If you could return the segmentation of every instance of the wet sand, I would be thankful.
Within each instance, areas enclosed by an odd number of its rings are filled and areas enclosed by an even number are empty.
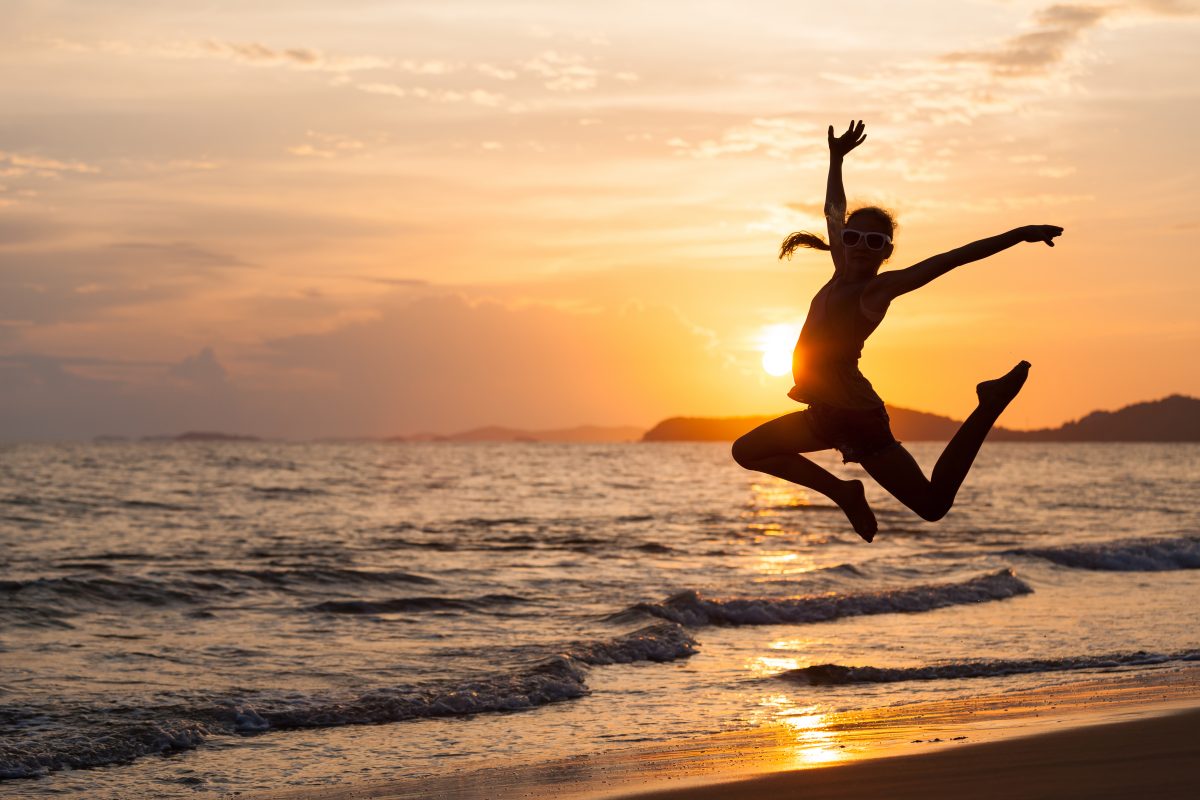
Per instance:
[[[1193,798],[1200,795],[1200,709],[1165,716],[1073,729],[1010,740],[943,749],[935,752],[877,759],[821,769],[798,770],[714,785],[671,788],[617,795],[627,800],[732,800],[736,798],[804,798],[808,800],[850,800],[854,798],[889,798],[893,800],[930,800],[970,797],[979,800],[1022,798]]]
[[[567,800],[682,800],[686,798],[937,798],[1055,798],[1200,797],[1200,668],[1185,668],[1147,677],[1113,675],[1036,690],[836,714],[810,714],[788,717],[766,727],[593,755],[461,770],[456,774],[378,783],[290,790],[253,795],[262,800],[410,800],[425,798],[460,800],[553,798]]]

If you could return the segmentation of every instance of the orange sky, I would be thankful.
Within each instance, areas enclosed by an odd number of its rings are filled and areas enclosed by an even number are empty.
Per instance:
[[[217,2],[202,4],[12,0],[0,40],[0,438],[51,438],[209,428],[293,437],[450,431],[480,425],[651,424],[668,415],[730,415],[792,410],[788,380],[763,371],[760,339],[768,326],[800,326],[810,297],[829,275],[828,255],[808,252],[778,263],[777,242],[791,230],[821,227],[827,125],[864,117],[870,137],[845,166],[850,201],[886,203],[901,220],[892,268],[1028,222],[1065,226],[1058,248],[1027,245],[962,269],[897,302],[867,346],[862,368],[889,403],[962,417],[973,407],[973,384],[1028,358],[1035,372],[1001,424],[1031,428],[1178,392],[1200,396],[1197,233],[1200,3],[1163,0],[1082,5],[1011,1],[858,3],[852,16],[828,3],[440,2]]]

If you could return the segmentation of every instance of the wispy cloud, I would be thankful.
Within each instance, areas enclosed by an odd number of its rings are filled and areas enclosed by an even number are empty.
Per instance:
[[[256,66],[284,66],[298,69],[339,73],[343,73],[386,68],[393,64],[390,60],[369,55],[358,55],[346,56],[329,54],[319,49],[304,47],[275,48],[258,42],[232,42],[209,39],[196,43],[186,43],[159,46],[159,53],[170,56],[193,57],[207,56],[222,58]]]
[[[1072,5],[1052,5],[1035,13],[1033,30],[1010,38],[996,46],[947,53],[940,58],[949,63],[971,62],[988,66],[994,75],[1004,77],[1036,75],[1044,74],[1065,59],[1071,49],[1084,35],[1117,9],[1108,6]]]
[[[366,82],[355,85],[360,91],[399,98],[409,98],[441,104],[467,103],[485,107],[496,108],[507,105],[507,99],[505,95],[476,88],[463,90],[436,88],[417,86],[413,87],[384,82]]]
[[[131,57],[146,56],[165,58],[218,58],[256,66],[268,67],[277,66],[316,71],[342,73],[393,67],[393,60],[370,55],[335,55],[310,46],[275,47],[256,41],[238,42],[214,39],[141,43],[119,40],[107,40],[91,42],[54,37],[33,40],[56,49],[73,53],[97,52]],[[402,62],[403,65],[412,65],[416,62]]]
[[[785,118],[755,118],[747,124],[735,126],[725,131],[720,137],[693,142],[679,137],[671,138],[667,144],[679,154],[695,158],[708,159],[727,155],[746,154],[761,154],[771,158],[794,160],[797,153],[807,152],[815,156],[824,156],[825,144],[822,138],[816,135],[820,128],[816,124]]]
[[[367,147],[366,143],[356,138],[335,134],[331,134],[308,130],[306,134],[306,141],[302,143],[287,148],[287,152],[295,156],[328,159],[360,153]]]
[[[86,174],[95,174],[101,171],[98,167],[76,160],[65,160],[35,155],[29,155],[0,150],[0,176],[13,177],[33,174],[45,177],[56,177],[65,173]]]
[[[1126,3],[1098,5],[1065,3],[1052,5],[1038,10],[1032,16],[1032,30],[1009,38],[996,45],[951,52],[941,56],[941,60],[950,63],[975,63],[986,65],[996,77],[1020,77],[1044,75],[1066,60],[1088,32],[1108,19],[1132,16],[1154,16],[1183,17],[1200,15],[1200,4],[1194,0],[1134,0]]]
[[[596,87],[601,71],[586,64],[583,56],[576,54],[564,54],[550,49],[524,62],[521,66],[523,70],[541,78],[546,89],[558,92],[572,92],[585,91]]]

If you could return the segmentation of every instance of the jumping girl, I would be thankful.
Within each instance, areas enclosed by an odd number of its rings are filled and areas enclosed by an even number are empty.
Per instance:
[[[837,448],[846,463],[857,462],[888,492],[926,521],[944,518],[991,427],[1024,385],[1031,364],[1023,360],[1003,377],[977,384],[978,405],[949,442],[928,480],[911,454],[892,435],[883,401],[857,367],[864,342],[882,321],[892,299],[926,285],[954,268],[989,257],[1022,242],[1043,242],[1051,247],[1064,229],[1049,225],[1028,225],[937,255],[904,269],[879,273],[880,266],[893,254],[894,219],[887,211],[876,207],[859,208],[847,216],[842,176],[842,158],[866,139],[862,120],[836,138],[831,125],[828,131],[830,161],[825,206],[829,243],[809,232],[792,233],[782,243],[780,259],[802,246],[831,251],[835,274],[814,296],[793,355],[794,386],[788,396],[809,406],[759,426],[733,443],[733,458],[742,466],[809,487],[830,498],[845,512],[858,535],[871,543],[878,527],[859,480],[841,480],[799,453]]]

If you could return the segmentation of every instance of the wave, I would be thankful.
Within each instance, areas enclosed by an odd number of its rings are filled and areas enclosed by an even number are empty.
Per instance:
[[[1008,568],[959,583],[926,585],[870,592],[818,594],[785,598],[751,598],[716,600],[705,599],[696,591],[680,592],[662,603],[641,603],[608,618],[613,621],[621,621],[643,613],[693,627],[715,624],[749,625],[820,622],[844,617],[888,613],[923,612],[948,606],[1004,599],[1034,591]]]
[[[1055,659],[977,660],[910,668],[883,668],[868,666],[845,666],[834,664],[817,665],[788,671],[775,676],[782,679],[814,685],[836,685],[991,677],[1021,674],[1150,665],[1176,661],[1200,661],[1200,649],[1170,654],[1160,654],[1143,651],[1096,656],[1067,657]]]
[[[160,722],[129,723],[100,726],[83,726],[69,732],[49,733],[27,735],[18,743],[0,742],[0,779],[27,778],[37,777],[56,770],[85,768],[124,763],[148,755],[191,749],[203,743],[213,733],[201,724]]]
[[[210,601],[215,597],[237,596],[264,585],[274,589],[285,589],[293,585],[337,586],[407,584],[436,584],[435,579],[400,571],[370,571],[341,568],[245,569],[206,568],[185,571],[180,574],[150,577],[112,574],[100,575],[48,577],[20,580],[0,580],[0,623],[25,627],[71,627],[64,618],[108,608],[118,608],[133,605],[161,608],[191,606]],[[482,599],[495,603],[504,601],[501,595]],[[347,610],[342,613],[377,613],[367,610]]]
[[[1038,557],[1066,567],[1102,571],[1165,571],[1191,569],[1200,569],[1200,537],[1188,536],[1177,538],[1134,538],[1091,544],[1045,548],[1024,548],[1009,550],[1007,554]]]
[[[528,602],[525,598],[501,594],[492,594],[474,598],[462,598],[421,596],[374,600],[325,601],[308,607],[307,610],[326,613],[360,615],[431,611],[493,611],[498,607]]]
[[[607,640],[574,643],[566,648],[565,655],[570,658],[592,666],[631,663],[645,661],[662,663],[690,656],[698,652],[696,640],[681,626],[670,622],[662,622],[650,625],[628,634]]]
[[[304,567],[292,569],[282,568],[266,569],[210,568],[187,570],[186,574],[213,578],[255,582],[278,587],[293,583],[312,583],[325,585],[406,583],[430,585],[438,582],[434,579],[402,571],[378,571],[333,567]]]
[[[200,511],[200,507],[154,501],[132,499],[120,501],[120,506],[125,508],[173,511]]]
[[[57,577],[26,580],[0,580],[0,596],[5,596],[13,602],[32,600],[36,607],[55,608],[62,611],[85,610],[97,604],[112,605],[129,603],[158,606],[193,602],[196,598],[191,592],[166,586],[152,580],[130,577],[123,578],[103,577]]]
[[[271,486],[251,486],[250,489],[255,494],[270,498],[279,498],[302,497],[314,496],[328,494],[325,490],[317,488],[303,487]]]
[[[17,736],[0,743],[0,778],[34,777],[59,769],[92,767],[128,762],[144,755],[195,748],[212,737],[274,730],[401,722],[407,720],[527,710],[584,696],[588,691],[585,681],[588,666],[646,661],[661,662],[689,656],[695,652],[695,641],[678,625],[659,623],[609,640],[570,644],[564,652],[523,668],[413,686],[383,687],[356,694],[300,695],[281,692],[238,697],[194,696],[183,703],[145,708],[92,708],[82,710],[83,719],[73,725],[62,712],[8,707],[0,710],[0,722]],[[41,729],[48,718],[55,718],[69,727],[69,731],[48,733]]]

